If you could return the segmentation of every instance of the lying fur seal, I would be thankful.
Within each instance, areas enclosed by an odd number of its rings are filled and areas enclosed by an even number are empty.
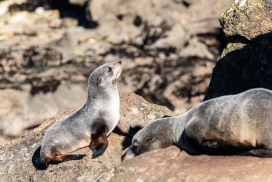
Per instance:
[[[69,153],[83,147],[89,146],[93,153],[93,158],[103,154],[107,147],[108,146],[107,137],[115,127],[121,129],[119,123],[119,112],[120,102],[117,85],[117,80],[122,72],[122,61],[105,64],[97,68],[90,76],[88,82],[88,92],[87,101],[85,105],[68,116],[52,125],[46,132],[42,141],[40,154],[41,158],[40,166],[47,167],[50,162],[55,163],[66,161],[64,160],[74,159],[75,155],[66,155]]]
[[[193,155],[201,154],[220,155],[230,155],[234,154],[243,155],[252,155],[262,157],[272,157],[272,91],[266,89],[259,88],[252,89],[236,95],[224,96],[206,101],[194,107],[185,113],[178,116],[158,119],[148,124],[134,136],[130,147],[121,159],[130,159],[139,154],[155,149],[164,148],[173,144]]]

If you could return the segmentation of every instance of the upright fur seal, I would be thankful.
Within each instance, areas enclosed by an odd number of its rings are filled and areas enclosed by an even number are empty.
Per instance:
[[[87,101],[84,106],[74,112],[68,116],[52,125],[45,133],[42,143],[40,152],[41,160],[40,165],[46,167],[47,167],[50,162],[55,163],[62,162],[66,160],[73,159],[76,155],[66,155],[69,153],[83,147],[89,146],[93,153],[92,154],[93,158],[103,154],[108,145],[107,138],[114,128],[121,129],[119,123],[119,112],[120,102],[117,85],[117,80],[122,72],[122,61],[105,64],[97,68],[90,76],[88,82],[88,92]]]
[[[130,147],[121,159],[130,159],[139,154],[155,149],[167,147],[173,144],[193,155],[201,154],[220,155],[229,155],[233,154],[242,155],[252,155],[262,157],[272,157],[272,91],[266,89],[259,88],[252,89],[236,95],[224,96],[206,101],[194,107],[185,113],[178,116],[158,119],[148,124],[134,136]]]

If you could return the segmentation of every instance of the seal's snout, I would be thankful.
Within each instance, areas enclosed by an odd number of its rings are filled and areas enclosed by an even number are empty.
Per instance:
[[[115,79],[119,78],[120,75],[122,71],[122,61],[118,61],[114,63],[113,63],[116,70],[117,70],[115,75]]]
[[[135,157],[135,155],[133,151],[129,148],[125,154],[123,154],[123,156],[121,158],[122,161],[127,160],[129,160]]]

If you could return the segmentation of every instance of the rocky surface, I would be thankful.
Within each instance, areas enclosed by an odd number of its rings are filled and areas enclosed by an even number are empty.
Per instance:
[[[4,46],[4,60],[15,60],[4,69],[17,69],[19,73],[35,79],[22,83],[13,85],[11,81],[1,82],[4,88],[12,88],[29,89],[28,94],[33,93],[34,98],[42,89],[44,96],[50,92],[43,88],[59,89],[72,78],[78,83],[84,81],[91,70],[104,61],[112,61],[121,58],[124,62],[124,72],[119,88],[126,90],[132,90],[149,98],[150,91],[161,98],[160,102],[167,103],[164,98],[174,106],[178,107],[188,101],[198,103],[203,95],[199,93],[205,90],[207,83],[203,80],[208,79],[213,62],[204,60],[215,58],[213,48],[209,47],[215,39],[204,39],[198,34],[190,37],[178,56],[175,51],[168,55],[164,50],[154,50],[153,44],[159,47],[165,45],[159,41],[167,43],[167,38],[161,38],[150,44],[145,43],[142,53],[134,44],[141,42],[134,37],[134,43],[126,42],[115,43],[107,37],[98,38],[94,36],[84,39],[96,48],[87,53],[96,54],[95,58],[90,56],[69,58],[70,54],[65,53],[64,49],[81,51],[74,38],[74,34],[69,32],[79,32],[83,38],[85,30],[78,28],[50,31],[55,40],[46,42],[45,47],[41,41],[43,36],[30,37],[26,40],[23,34],[20,39],[12,34],[4,34],[3,39],[8,47],[13,45],[12,41],[21,40],[22,44],[9,53]],[[145,153],[128,161],[121,162],[120,158],[125,149],[130,143],[130,139],[112,133],[108,138],[109,146],[104,154],[96,159],[91,159],[91,151],[87,148],[74,152],[88,154],[82,160],[65,162],[57,165],[50,165],[47,170],[37,170],[35,166],[39,156],[38,151],[43,134],[49,126],[70,113],[67,112],[63,114],[50,119],[21,138],[11,141],[0,149],[0,173],[2,181],[116,181],[232,181],[271,181],[272,176],[270,170],[272,166],[272,159],[247,156],[209,156],[205,155],[191,156],[174,146]],[[249,88],[258,87],[270,88],[270,57],[269,49],[271,40],[269,18],[270,7],[269,1],[249,0],[235,0],[229,9],[221,16],[220,20],[228,39],[228,43],[215,67],[206,97],[208,99],[227,94],[237,93]],[[151,104],[135,94],[121,94],[121,123],[124,129],[134,132],[151,121],[164,115],[172,115],[173,113],[164,107]],[[111,3],[113,8],[106,8],[104,12],[124,12],[114,22],[137,20],[135,25],[139,25],[139,18],[129,19],[127,10],[121,4],[120,8],[112,1],[106,4],[93,0],[99,6],[106,7]],[[160,0],[157,5],[166,9],[173,6],[173,2],[182,4],[185,11],[204,2],[200,0],[176,0],[166,5]],[[157,27],[152,25],[147,34],[156,32],[152,38],[163,35],[169,30],[168,24],[164,24]],[[56,56],[56,63],[50,60],[50,68],[42,68],[46,63],[37,60],[48,56],[47,52]],[[126,1],[127,5],[139,10],[131,16],[139,16],[138,12],[145,13],[155,12],[160,13],[153,9],[140,9],[130,1]],[[17,107],[16,102],[12,104],[6,101],[0,107],[3,114],[8,113],[9,108]],[[60,75],[66,75],[54,87],[50,84],[56,72]],[[93,12],[93,18],[99,22],[107,21],[108,15],[101,18]],[[28,61],[19,63],[25,50],[29,56]],[[38,46],[30,48],[29,40],[35,39]],[[157,93],[159,87],[163,82],[165,89]],[[34,82],[41,86],[34,86],[36,92],[31,92]],[[9,71],[10,79],[17,79]],[[43,80],[47,80],[47,87],[43,87]],[[34,63],[35,67],[29,67],[28,62]],[[216,5],[217,1],[204,1],[208,4],[212,2]],[[33,59],[31,58],[38,53],[43,53]],[[155,28],[165,27],[161,32]],[[200,31],[199,25],[193,30]],[[108,52],[99,51],[101,47]],[[17,95],[13,90],[7,92]],[[7,97],[3,91],[0,96]],[[23,69],[18,68],[19,64],[23,65]],[[141,16],[141,21],[146,21],[143,17]],[[100,28],[100,34],[104,33]],[[35,78],[41,78],[36,82]],[[181,98],[177,104],[177,98]],[[197,49],[202,51],[193,52]],[[120,32],[120,37],[124,36]],[[58,43],[63,46],[58,47]],[[50,45],[48,50],[46,45]],[[185,59],[180,59],[185,55]],[[2,80],[7,80],[7,76]],[[164,82],[168,79],[169,83]]]
[[[91,159],[91,152],[87,147],[74,152],[76,154],[88,154],[81,160],[69,161],[54,165],[49,165],[48,169],[44,170],[40,170],[35,162],[39,161],[39,148],[44,132],[54,123],[67,115],[70,111],[50,119],[21,138],[13,140],[0,149],[0,161],[1,165],[0,169],[1,181],[66,181],[77,181],[81,182],[96,181],[109,181],[113,182],[126,181],[186,181],[248,181],[270,181],[272,177],[270,170],[272,166],[272,159],[247,156],[210,156],[204,155],[192,156],[174,146],[145,153],[130,160],[121,162],[121,156],[125,151],[124,149],[129,146],[131,139],[113,133],[108,137],[109,145],[104,154],[96,159]],[[121,122],[124,129],[134,132],[141,126],[145,125],[149,122],[164,115],[174,114],[165,107],[160,106],[148,103],[142,98],[132,93],[127,94],[121,94]]]
[[[245,0],[237,0],[221,15],[220,20],[223,30],[227,37],[228,43],[224,50],[213,71],[211,81],[204,100],[206,100],[224,95],[235,94],[242,92],[249,89],[259,87],[272,89],[271,83],[272,79],[272,63],[271,59],[272,55],[270,48],[272,44],[271,40],[272,36],[271,16],[272,5],[271,1]]]
[[[41,125],[19,139],[13,140],[0,149],[0,161],[1,165],[0,169],[1,181],[93,181],[97,178],[104,172],[111,171],[112,167],[120,164],[123,148],[128,147],[131,139],[113,133],[108,137],[109,145],[104,154],[96,159],[91,159],[91,150],[88,148],[83,148],[73,153],[88,155],[81,160],[64,162],[57,165],[50,165],[47,170],[38,170],[36,163],[39,159],[39,147],[45,131],[54,123],[64,117],[72,111],[70,111],[50,119],[46,121]],[[122,127],[126,130],[130,130],[130,132],[136,131],[154,119],[159,118],[165,115],[172,115],[172,112],[165,107],[151,104],[144,100],[143,98],[132,93],[125,94],[121,94],[120,120]]]
[[[63,0],[59,1],[43,0],[36,1],[30,0],[5,0],[0,2],[0,89],[4,95],[8,95],[10,91],[6,89],[16,89],[15,93],[24,92],[25,97],[17,97],[9,102],[21,103],[22,112],[17,113],[16,118],[21,118],[17,127],[24,126],[16,133],[8,133],[4,126],[11,121],[6,118],[12,118],[17,109],[13,106],[4,116],[0,115],[0,134],[7,139],[22,136],[26,130],[43,121],[45,117],[50,118],[57,112],[59,113],[68,108],[57,107],[54,111],[41,116],[41,112],[35,113],[26,103],[25,96],[30,102],[40,95],[51,95],[56,98],[55,92],[63,85],[68,85],[69,94],[76,94],[74,87],[80,85],[85,89],[87,80],[91,72],[98,66],[104,63],[119,60],[123,61],[124,67],[119,86],[120,92],[134,92],[153,103],[164,105],[176,113],[184,112],[193,106],[202,101],[207,88],[213,67],[224,45],[222,30],[218,21],[218,17],[230,4],[231,0],[218,1],[214,0],[172,0],[166,1],[162,0],[152,1],[141,0],[136,3],[132,0],[124,1],[118,0],[104,1],[94,0],[90,1],[82,0]],[[82,96],[78,96],[78,105],[71,104],[75,110],[86,99]],[[35,108],[43,108],[36,102]],[[34,117],[27,117],[26,113]],[[53,102],[49,101],[48,105]]]
[[[260,181],[270,181],[272,177],[270,170],[272,163],[272,159],[268,158],[247,157],[235,156],[206,156],[208,155],[190,156],[185,152],[174,146],[169,147],[169,148],[152,151],[141,155],[132,160],[123,162],[110,171],[105,173],[98,178],[98,181],[111,181],[109,182],[128,181],[136,182],[139,181],[165,181],[169,182],[188,181],[192,182],[203,181],[233,182],[245,181],[249,182]],[[87,182],[89,180],[85,178]]]

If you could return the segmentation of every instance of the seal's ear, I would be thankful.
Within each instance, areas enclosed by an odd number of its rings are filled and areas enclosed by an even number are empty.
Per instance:
[[[91,135],[91,141],[90,146],[89,146],[92,151],[92,158],[95,158],[103,154],[105,151],[108,145],[107,137],[106,132],[106,127],[103,125],[99,126],[98,127],[96,133]]]
[[[99,77],[98,76],[97,83],[95,84],[100,85],[101,81],[102,83],[102,79],[103,78]]]

